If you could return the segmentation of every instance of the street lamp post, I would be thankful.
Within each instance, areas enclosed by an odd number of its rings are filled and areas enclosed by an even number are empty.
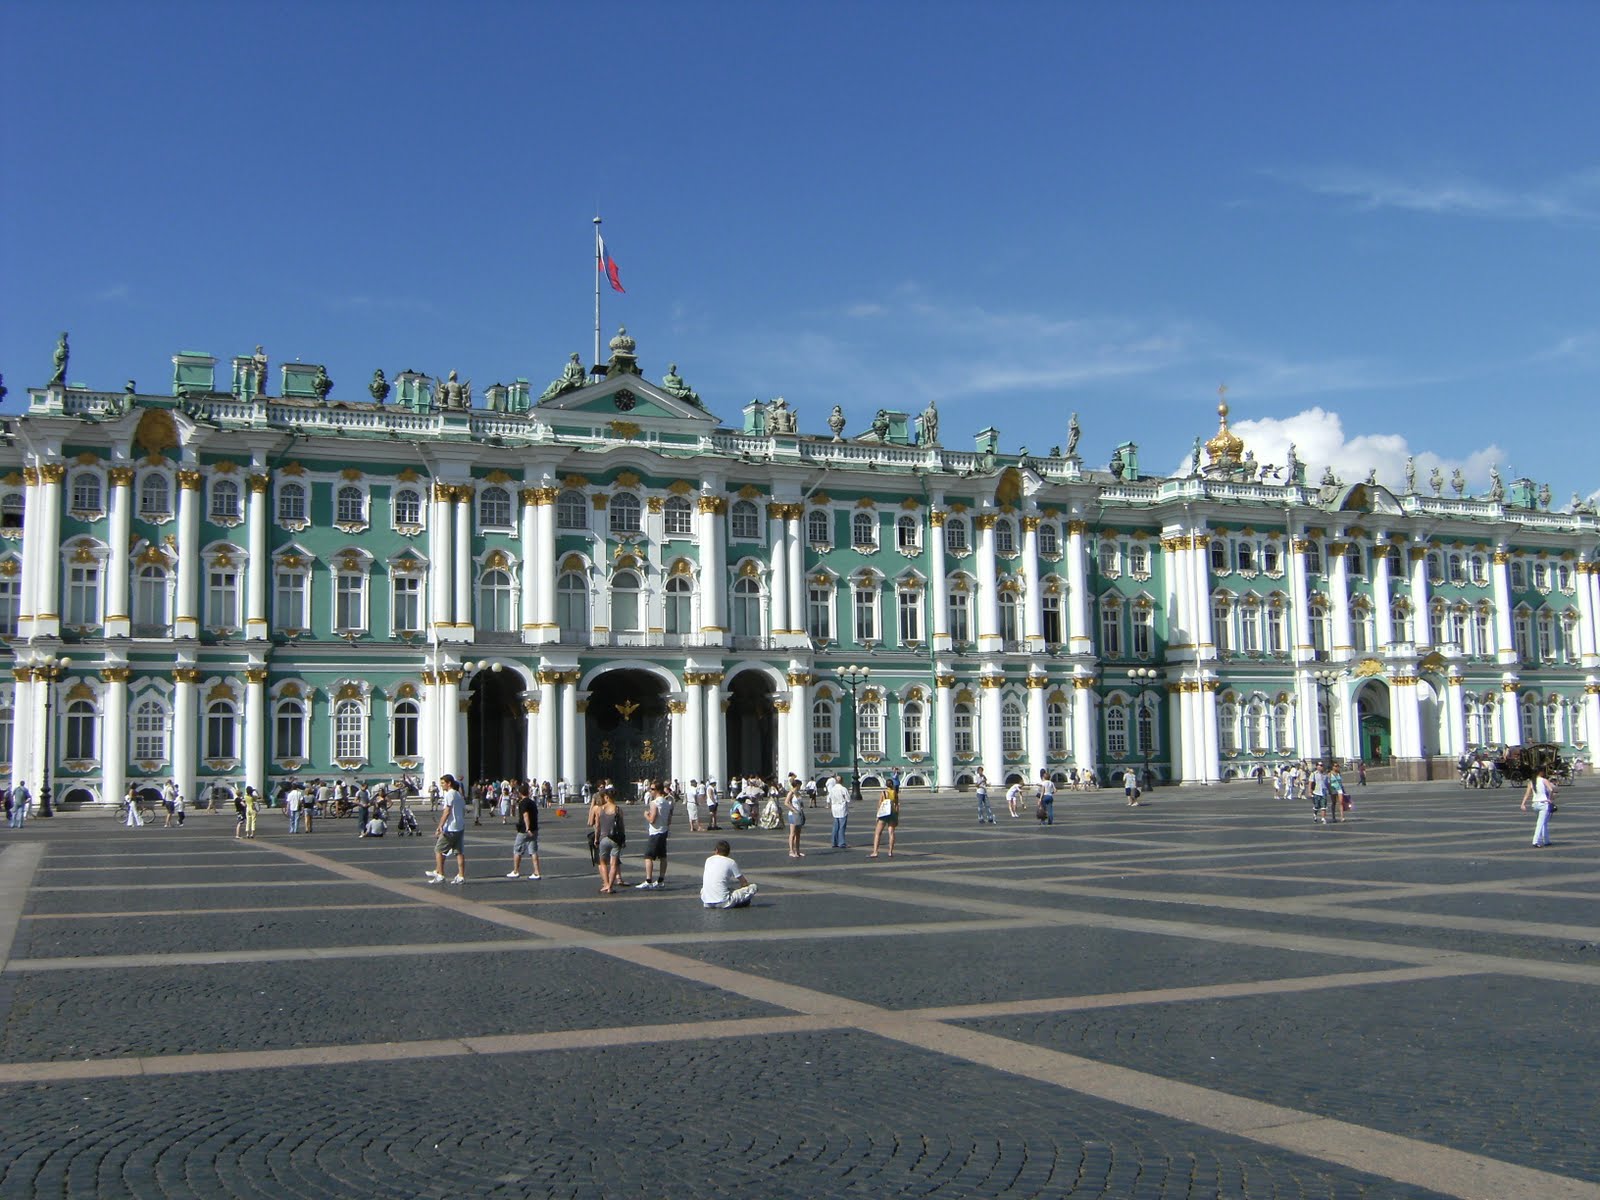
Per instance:
[[[1136,667],[1128,670],[1127,674],[1130,681],[1139,689],[1140,707],[1140,716],[1145,712],[1144,698],[1146,690],[1163,677],[1163,672],[1159,669],[1151,667]],[[1152,739],[1136,716],[1136,727],[1138,731],[1143,757],[1143,785],[1147,790],[1155,785],[1150,772],[1150,743]],[[1151,735],[1154,730],[1155,716],[1152,712],[1149,717]]]
[[[58,657],[51,653],[36,666],[35,679],[42,677],[45,684],[43,758],[39,813],[40,818],[54,816],[51,779],[54,687],[70,668],[72,661],[70,657]]]
[[[1318,690],[1320,712],[1326,715],[1326,738],[1321,747],[1323,761],[1331,763],[1333,758],[1334,724],[1335,720],[1332,699],[1334,687],[1343,676],[1343,672],[1333,669],[1321,669],[1311,673],[1311,677]],[[1319,720],[1319,739],[1322,732],[1321,724]]]
[[[851,699],[852,734],[852,800],[858,804],[861,800],[861,793],[859,763],[859,717],[858,694],[859,688],[870,678],[871,668],[853,665],[842,669],[838,673],[841,682],[850,689]]]

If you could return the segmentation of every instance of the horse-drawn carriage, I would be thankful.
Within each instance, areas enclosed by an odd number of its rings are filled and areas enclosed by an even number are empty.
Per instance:
[[[1572,766],[1561,756],[1558,745],[1551,743],[1534,743],[1528,745],[1506,748],[1494,766],[1504,774],[1506,779],[1515,784],[1526,784],[1541,768],[1550,781],[1569,784],[1572,778]]]

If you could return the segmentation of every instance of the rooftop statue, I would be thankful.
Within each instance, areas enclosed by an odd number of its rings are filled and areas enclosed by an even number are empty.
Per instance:
[[[699,407],[703,407],[701,399],[697,393],[689,387],[682,378],[677,374],[677,363],[669,363],[669,369],[661,384],[662,391],[678,399],[684,400]]]
[[[1302,473],[1304,464],[1298,457],[1295,444],[1291,442],[1289,446],[1285,468],[1288,483],[1292,486],[1301,483],[1303,479]]]
[[[1321,486],[1325,488],[1336,488],[1339,484],[1339,480],[1332,468],[1329,464],[1325,469],[1321,479]]]
[[[568,392],[579,389],[587,385],[588,375],[577,352],[573,352],[561,375],[548,386],[538,400],[542,403],[554,399]]]
[[[53,355],[54,372],[49,382],[49,386],[65,386],[70,352],[67,332],[62,332],[60,336]]]
[[[1503,501],[1505,494],[1505,489],[1497,465],[1492,465],[1490,471],[1490,489],[1489,498],[1496,502]]]
[[[333,386],[333,382],[326,372],[324,367],[319,366],[316,374],[312,382],[312,387],[319,401],[325,401]]]
[[[1201,437],[1195,436],[1190,461],[1190,475],[1197,476],[1201,474],[1201,462],[1203,443]]]
[[[1458,467],[1453,471],[1451,479],[1451,484],[1457,496],[1463,496],[1466,491],[1466,481],[1463,470]]]
[[[1416,468],[1414,456],[1408,456],[1405,466],[1405,491],[1408,495],[1416,493]]]
[[[887,410],[880,408],[875,415],[871,424],[870,431],[880,441],[886,439],[889,432],[891,423]]]
[[[918,441],[919,445],[938,445],[939,418],[935,402],[931,400],[920,416],[919,434]]]
[[[368,389],[375,402],[382,403],[386,401],[391,391],[391,386],[386,379],[384,371],[380,368],[375,370]]]
[[[1077,448],[1081,435],[1081,430],[1077,413],[1073,412],[1069,421],[1068,432],[1068,438],[1065,451],[1066,457],[1070,458],[1075,456]],[[1201,445],[1197,439],[1196,446]]]
[[[780,397],[770,402],[766,411],[766,432],[770,435],[793,435],[798,433],[797,414],[787,406],[786,400]]]
[[[471,408],[471,380],[464,383],[458,382],[458,372],[452,369],[446,379],[437,384],[434,397],[436,405],[442,409],[454,411],[465,411]]]
[[[1366,480],[1366,485],[1370,487],[1378,486],[1377,468],[1371,468]]]
[[[834,441],[841,441],[846,422],[841,406],[836,404],[833,408],[827,421],[827,425],[832,433]]]
[[[1430,474],[1429,481],[1431,490],[1434,496],[1438,497],[1442,495],[1444,484],[1444,478],[1441,468],[1435,465]]]
[[[251,371],[255,381],[255,396],[263,396],[267,394],[268,366],[268,359],[263,347],[258,344],[252,357]]]
[[[1550,509],[1552,501],[1552,492],[1549,484],[1547,482],[1540,485],[1537,495],[1537,499],[1540,507],[1544,509]]]

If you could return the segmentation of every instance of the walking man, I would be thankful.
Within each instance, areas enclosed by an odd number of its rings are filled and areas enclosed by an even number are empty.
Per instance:
[[[1056,786],[1047,769],[1041,769],[1040,773],[1039,794],[1039,819],[1042,824],[1053,825],[1053,810]]]
[[[981,766],[977,772],[974,784],[978,811],[978,824],[995,824],[995,818],[989,800],[989,784],[984,770]]]
[[[25,782],[20,780],[10,793],[11,804],[8,827],[20,829],[24,827],[31,801],[31,794]]]
[[[527,879],[538,880],[542,877],[538,848],[538,805],[533,793],[527,792],[522,795],[517,812],[517,826],[514,844],[514,858],[513,869],[506,878],[519,878],[522,861],[525,855],[530,857],[531,871]]]
[[[827,784],[827,794],[830,811],[833,819],[832,834],[832,847],[838,849],[847,849],[846,832],[851,797],[848,789],[843,785],[841,776],[836,774],[830,778]]]
[[[453,852],[457,863],[457,872],[451,880],[455,886],[465,882],[466,861],[464,853],[465,802],[453,774],[441,775],[441,811],[436,833],[435,857],[436,864],[434,869],[425,873],[428,882],[436,884],[444,881],[443,867],[447,851]]]
[[[741,873],[736,862],[731,857],[731,846],[726,840],[719,840],[705,863],[701,896],[703,907],[714,909],[728,909],[749,906],[758,888]]]
[[[305,803],[305,794],[297,783],[292,783],[285,798],[288,820],[288,833],[293,834],[299,833],[302,809]]]
[[[636,885],[636,890],[659,890],[665,886],[667,866],[667,842],[674,806],[673,798],[662,790],[659,782],[652,782],[646,802],[645,815],[647,826],[647,841],[644,853],[645,879]]]

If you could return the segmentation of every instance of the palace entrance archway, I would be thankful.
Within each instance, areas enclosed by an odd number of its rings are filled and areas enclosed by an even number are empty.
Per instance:
[[[488,779],[517,781],[526,778],[526,715],[522,701],[524,679],[515,669],[481,670],[471,680],[468,694],[467,757],[469,783]]]
[[[651,672],[633,669],[619,669],[602,674],[591,683],[586,717],[587,779],[612,779],[620,800],[633,800],[635,784],[643,780],[671,778],[670,733],[666,682]]]
[[[759,670],[746,670],[735,676],[730,682],[726,717],[727,773],[728,782],[749,774],[771,779],[777,772],[777,731],[774,683],[768,675]]]

